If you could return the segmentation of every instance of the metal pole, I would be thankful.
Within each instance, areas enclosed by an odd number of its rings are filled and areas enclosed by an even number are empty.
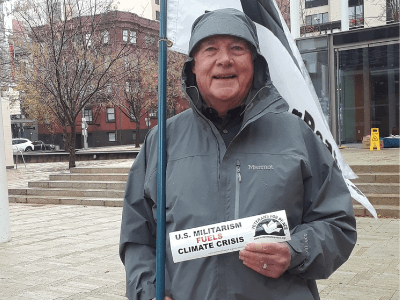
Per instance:
[[[157,189],[157,234],[156,257],[156,300],[164,300],[165,280],[165,246],[166,237],[165,226],[165,194],[166,152],[166,91],[167,69],[167,37],[166,39],[167,5],[166,0],[161,0],[160,5],[161,12],[160,17],[159,44],[159,57],[158,108],[158,136]]]
[[[290,3],[290,15],[291,29],[291,33],[294,40],[300,38],[300,13],[299,0],[291,0]]]
[[[8,241],[10,236],[10,226],[9,209],[9,205],[7,183],[6,163],[5,152],[5,144],[3,123],[2,104],[0,99],[0,178],[3,178],[0,181],[0,244]]]
[[[349,22],[348,5],[348,0],[341,0],[341,31],[348,31],[349,29]]]

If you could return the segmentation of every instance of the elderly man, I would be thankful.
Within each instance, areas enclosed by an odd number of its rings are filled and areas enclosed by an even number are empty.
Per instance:
[[[265,58],[261,56],[255,25],[246,15],[234,9],[223,9],[204,14],[194,22],[189,47],[189,59],[183,67],[183,88],[191,103],[190,109],[168,120],[167,126],[166,223],[167,236],[171,232],[282,210],[286,211],[291,237],[288,243],[250,243],[241,251],[176,263],[172,259],[170,245],[167,239],[166,268],[166,295],[174,300],[226,300],[293,299],[300,300],[319,299],[315,279],[326,278],[348,258],[356,241],[355,220],[349,193],[337,166],[323,143],[302,120],[288,112],[288,106],[272,84]],[[157,134],[155,129],[150,132],[141,151],[133,165],[128,179],[124,203],[121,234],[120,255],[126,270],[128,299],[150,300],[155,297],[156,195]]]

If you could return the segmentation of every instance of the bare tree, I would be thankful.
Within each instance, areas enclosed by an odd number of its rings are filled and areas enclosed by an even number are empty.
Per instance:
[[[44,112],[58,121],[62,126],[70,155],[69,160],[69,168],[75,167],[75,150],[76,120],[85,106],[112,102],[114,94],[109,92],[111,86],[126,76],[126,70],[118,68],[118,62],[128,55],[132,49],[128,44],[119,42],[114,33],[115,29],[115,21],[119,18],[118,12],[112,11],[112,0],[18,0],[14,8],[14,14],[22,28],[15,39],[18,46],[26,49],[26,54],[20,61],[17,71],[17,77],[18,89],[25,92],[24,106],[29,116],[39,118]]]
[[[12,64],[11,56],[12,50],[12,46],[9,42],[8,37],[8,33],[6,29],[5,22],[5,13],[4,4],[5,0],[0,0],[0,86],[4,87],[5,86],[9,86],[13,83]]]
[[[276,0],[276,3],[282,15],[282,16],[286,23],[289,29],[290,27],[290,1],[288,0]]]
[[[129,70],[129,74],[124,80],[115,85],[115,91],[119,99],[116,103],[122,113],[135,122],[136,126],[135,146],[139,148],[140,136],[140,130],[142,117],[147,114],[148,111],[156,105],[157,91],[157,75],[158,71],[156,62],[157,58],[156,54],[157,48],[153,43],[150,49],[146,47],[138,47],[127,56],[122,63],[121,69],[122,68]]]
[[[182,67],[184,63],[187,58],[187,56],[177,52],[168,51],[167,56],[167,68],[168,72],[167,81],[167,117],[171,117],[179,111],[186,109],[186,107],[182,107],[181,100],[185,98],[183,93],[181,89],[181,85]]]
[[[377,17],[374,18],[384,23],[395,23],[400,21],[400,1],[398,0],[373,0],[373,4],[377,7],[377,9],[379,12]],[[368,18],[366,21],[369,22]]]

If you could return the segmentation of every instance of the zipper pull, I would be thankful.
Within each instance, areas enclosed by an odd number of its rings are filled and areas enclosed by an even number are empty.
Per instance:
[[[240,162],[241,161],[237,160],[236,168],[237,172],[237,176],[238,182],[241,182],[241,177],[240,166]]]

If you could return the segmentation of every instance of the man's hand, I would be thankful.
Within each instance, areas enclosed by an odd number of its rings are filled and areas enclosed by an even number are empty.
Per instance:
[[[173,300],[169,297],[165,297],[164,300]],[[151,299],[154,300],[156,300],[156,298]]]
[[[273,278],[277,278],[283,274],[286,271],[290,264],[291,258],[289,247],[286,243],[250,243],[245,245],[245,250],[239,251],[239,258],[244,262],[242,263],[257,272],[265,276]]]

